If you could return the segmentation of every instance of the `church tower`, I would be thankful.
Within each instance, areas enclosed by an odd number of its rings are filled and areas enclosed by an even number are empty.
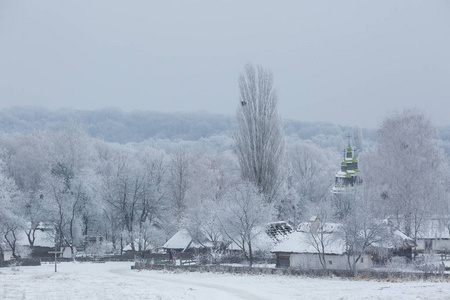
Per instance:
[[[350,140],[349,138],[348,146],[346,150],[344,150],[344,158],[341,164],[341,169],[336,173],[335,178],[335,184],[331,191],[334,193],[340,193],[345,192],[352,188],[361,184],[360,172],[358,168],[358,163],[357,159],[355,155],[356,150],[353,150],[350,144]]]

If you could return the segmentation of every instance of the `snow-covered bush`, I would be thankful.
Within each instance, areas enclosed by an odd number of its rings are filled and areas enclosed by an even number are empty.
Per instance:
[[[394,256],[388,261],[386,265],[386,270],[387,268],[388,272],[402,272],[408,270],[408,269],[411,270],[411,266],[409,263],[407,258],[406,257]]]
[[[423,272],[427,274],[441,274],[444,272],[445,266],[441,259],[439,255],[433,254],[424,254],[416,258],[415,263],[415,268],[418,270]]]
[[[89,243],[86,248],[85,251],[86,254],[95,257],[101,257],[105,255],[105,254],[112,253],[113,249],[112,245],[111,243],[103,242],[97,242],[93,243]]]

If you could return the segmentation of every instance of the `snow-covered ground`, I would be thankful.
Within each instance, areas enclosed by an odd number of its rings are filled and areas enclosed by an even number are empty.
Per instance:
[[[26,267],[4,268],[0,269],[0,299],[36,299],[40,300],[65,299],[125,299],[129,300],[138,299],[211,299],[450,299],[450,282],[425,282],[421,281],[399,282],[359,281],[347,279],[331,278],[326,279],[272,275],[240,275],[185,272],[145,271],[131,270],[132,263],[122,262],[109,262],[105,263],[58,263],[58,272],[54,273],[54,265],[46,264],[36,267]]]

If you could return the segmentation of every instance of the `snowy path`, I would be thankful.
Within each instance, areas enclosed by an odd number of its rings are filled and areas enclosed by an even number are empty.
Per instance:
[[[203,283],[197,280],[179,279],[174,280],[172,276],[169,278],[160,274],[148,271],[136,271],[132,273],[125,271],[122,269],[116,269],[111,271],[111,272],[119,275],[132,277],[136,280],[143,280],[147,283],[149,279],[153,282],[159,282],[173,287],[179,289],[181,288],[193,291],[206,288],[209,295],[214,295],[214,299],[235,299],[258,300],[267,300],[266,298],[262,298],[247,291],[243,285],[242,288],[238,288],[212,283]]]
[[[95,299],[125,299],[129,300],[142,299],[168,300],[175,299],[203,299],[207,300],[236,299],[262,300],[281,299],[450,299],[450,282],[427,282],[417,281],[393,283],[389,282],[367,281],[359,281],[335,278],[312,278],[270,275],[243,275],[179,272],[149,271],[130,270],[131,263],[123,262],[110,262],[101,264],[89,263],[62,263],[58,265],[58,273],[54,273],[54,265],[46,264],[38,267],[0,268],[0,299],[12,299],[63,300],[80,299],[86,300]]]

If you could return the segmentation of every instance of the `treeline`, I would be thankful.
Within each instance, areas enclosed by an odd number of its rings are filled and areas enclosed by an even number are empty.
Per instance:
[[[230,116],[198,112],[194,113],[166,113],[143,111],[126,112],[113,108],[88,111],[64,109],[53,111],[38,107],[14,107],[0,110],[0,131],[7,133],[17,132],[22,133],[27,133],[33,130],[56,130],[70,120],[84,125],[86,131],[91,137],[101,139],[108,142],[127,143],[137,143],[147,140],[175,140],[194,141],[215,136],[228,136],[236,124],[235,116]],[[347,132],[351,131],[351,127],[334,125],[330,123],[318,122],[305,122],[290,120],[284,120],[284,131],[287,136],[292,136],[301,139],[311,139],[315,136],[345,136]],[[376,131],[372,129],[362,129],[365,140],[376,141]]]

